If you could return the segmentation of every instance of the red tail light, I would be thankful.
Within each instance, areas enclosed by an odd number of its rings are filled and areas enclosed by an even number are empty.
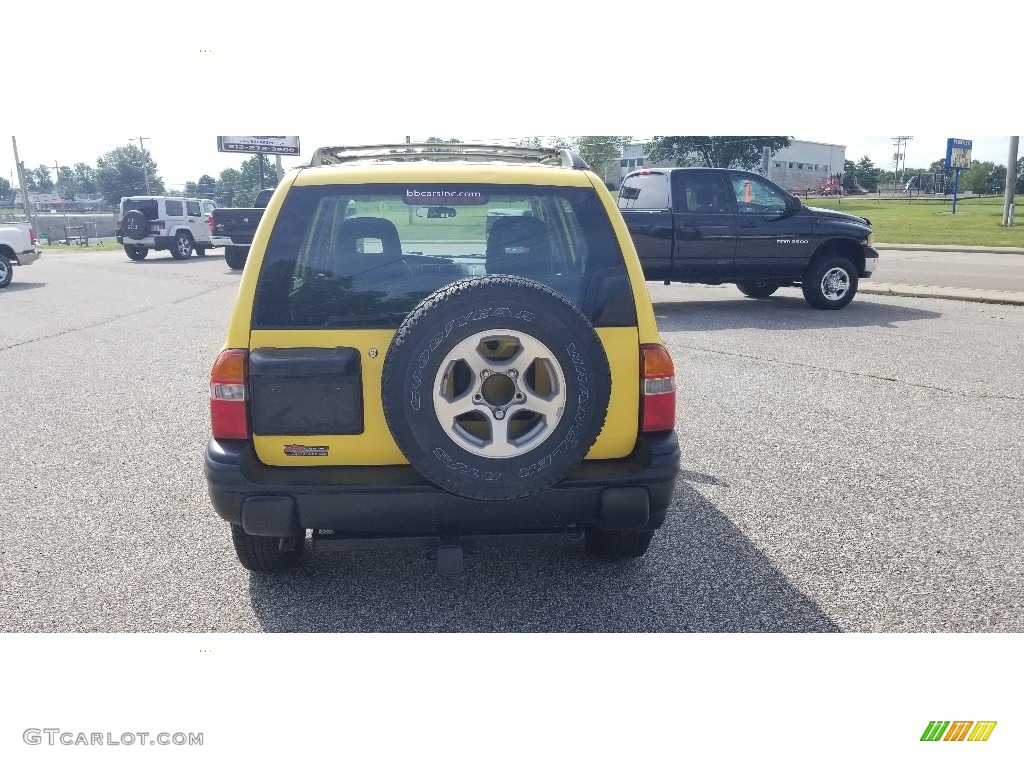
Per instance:
[[[36,245],[36,236],[33,228],[30,228],[29,232],[30,236],[30,244],[32,245]]]
[[[676,405],[674,365],[666,349],[659,345],[642,345],[641,350],[641,359],[643,370],[643,376],[641,396],[641,411],[642,433],[650,433],[674,430]]]
[[[214,217],[215,213],[211,212],[208,222],[211,234],[215,232],[215,222]]]
[[[122,224],[122,220],[118,219],[116,223],[116,228],[120,230],[121,229],[123,228]]]
[[[248,349],[226,349],[221,352],[216,361],[211,372],[211,389],[210,406],[212,435],[216,439],[249,439],[247,405],[246,380]]]

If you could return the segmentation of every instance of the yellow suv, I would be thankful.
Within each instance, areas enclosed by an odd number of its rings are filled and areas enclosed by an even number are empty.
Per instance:
[[[259,225],[243,272],[225,344],[211,371],[211,432],[204,465],[215,512],[229,523],[240,564],[256,572],[277,572],[296,563],[309,540],[314,551],[423,548],[436,553],[439,571],[458,573],[466,545],[583,538],[588,552],[610,560],[643,556],[670,505],[681,458],[675,428],[675,376],[672,362],[660,338],[643,276],[629,233],[607,188],[574,152],[493,145],[404,145],[317,149],[310,165],[292,171],[278,186]]]

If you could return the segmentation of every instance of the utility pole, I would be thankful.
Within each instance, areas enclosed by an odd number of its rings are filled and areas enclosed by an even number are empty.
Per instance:
[[[895,164],[894,173],[893,191],[894,197],[897,193],[897,184],[899,173],[899,164],[901,156],[904,162],[904,172],[905,170],[905,157],[906,143],[914,137],[910,136],[892,137],[896,147],[896,152],[894,155]],[[901,145],[903,149],[901,153]]]
[[[284,173],[281,156],[282,155],[278,154],[275,157],[277,180],[279,185],[284,176]]]
[[[65,223],[64,227],[65,231],[65,240],[68,245],[70,245],[69,224],[66,202],[63,189],[61,184],[59,167],[57,162],[55,159],[55,176],[57,188],[62,201],[62,210]]]
[[[36,228],[31,213],[27,187],[25,177],[25,169],[24,164],[20,161],[17,148],[16,137],[12,136],[12,140],[16,165],[19,175],[19,181],[23,205],[27,219],[33,232],[36,232],[37,238],[39,234]]]
[[[144,173],[146,192],[147,196],[151,194],[150,183],[148,177],[148,171],[144,153],[144,146],[143,141],[151,139],[148,137],[141,137],[132,137],[130,141],[138,140],[140,143],[140,148],[143,153],[142,164]]]
[[[1007,164],[1007,171],[1005,181],[1004,198],[1003,227],[1012,226],[1013,214],[1013,207],[1014,195],[1017,178],[1016,169],[1017,171],[1019,136],[1011,136],[1010,141],[1009,157]]]

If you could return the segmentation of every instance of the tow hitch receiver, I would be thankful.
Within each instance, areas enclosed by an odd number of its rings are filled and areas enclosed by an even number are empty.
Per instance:
[[[577,526],[571,526],[562,530],[483,535],[470,535],[455,537],[431,536],[361,536],[326,530],[313,530],[311,544],[313,552],[327,552],[418,549],[427,551],[429,559],[436,559],[437,571],[440,575],[458,575],[463,573],[465,564],[464,547],[473,548],[477,546],[506,546],[573,545],[583,541],[583,530]]]

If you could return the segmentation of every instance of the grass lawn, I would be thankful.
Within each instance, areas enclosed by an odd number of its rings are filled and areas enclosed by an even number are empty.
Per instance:
[[[95,251],[121,250],[122,246],[118,244],[116,238],[114,236],[95,239],[91,237],[87,246],[76,244],[65,245],[61,244],[43,245],[36,245],[37,249],[42,253],[73,251],[86,251],[90,252]]]
[[[813,207],[828,208],[868,218],[872,223],[875,241],[882,243],[905,243],[1024,247],[1024,196],[1017,195],[1015,199],[1015,225],[1011,228],[1002,227],[1003,197],[988,197],[976,199],[959,199],[954,216],[951,200],[909,199],[879,199],[868,195],[864,196],[833,198],[811,198],[802,202]]]

